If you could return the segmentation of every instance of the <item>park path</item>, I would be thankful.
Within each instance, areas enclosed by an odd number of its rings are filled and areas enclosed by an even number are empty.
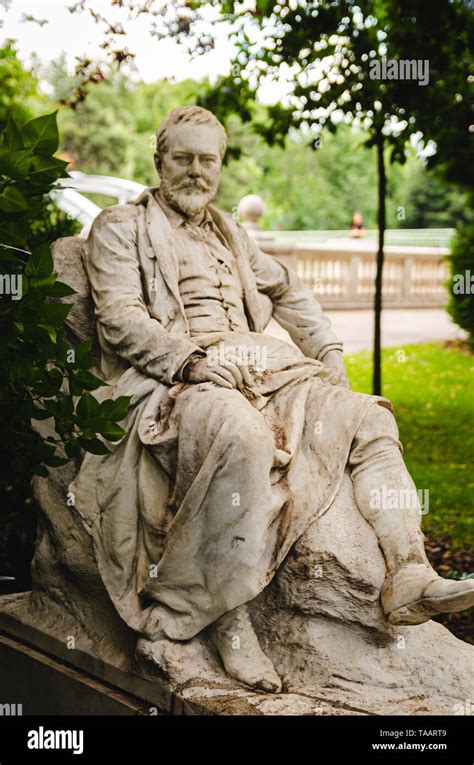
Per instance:
[[[463,331],[453,323],[449,315],[443,309],[385,309],[382,314],[382,347],[394,347],[424,342],[450,340],[465,337]],[[325,311],[331,321],[334,331],[344,346],[344,352],[348,354],[363,350],[371,349],[373,344],[373,311],[369,310]],[[287,333],[273,319],[265,332],[291,342]]]

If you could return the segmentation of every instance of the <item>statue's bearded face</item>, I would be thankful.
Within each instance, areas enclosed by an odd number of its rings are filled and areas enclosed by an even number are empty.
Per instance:
[[[208,125],[182,124],[169,129],[167,152],[156,158],[157,168],[161,178],[161,190],[166,201],[186,215],[193,216],[201,212],[217,193],[221,167],[221,159],[219,149],[219,134],[216,129]]]

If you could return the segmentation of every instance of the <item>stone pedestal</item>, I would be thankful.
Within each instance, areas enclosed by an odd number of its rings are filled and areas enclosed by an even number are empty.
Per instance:
[[[51,715],[112,715],[116,716],[144,714],[150,714],[150,705],[139,699],[99,680],[84,672],[74,668],[42,651],[16,639],[0,634],[0,661],[1,683],[0,717],[5,716],[33,715],[41,717]],[[152,714],[161,714],[155,707]]]

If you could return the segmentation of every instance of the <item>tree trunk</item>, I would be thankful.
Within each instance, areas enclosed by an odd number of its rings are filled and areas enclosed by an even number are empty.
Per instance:
[[[377,139],[378,187],[378,246],[376,264],[375,291],[374,302],[374,340],[373,363],[373,394],[381,396],[382,390],[381,345],[381,323],[382,301],[382,281],[384,257],[384,242],[386,222],[386,211],[385,207],[386,187],[386,180],[384,160],[384,137],[380,129]]]

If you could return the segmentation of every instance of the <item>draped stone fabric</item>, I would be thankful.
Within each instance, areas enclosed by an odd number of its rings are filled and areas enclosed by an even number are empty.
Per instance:
[[[292,545],[314,520],[328,509],[338,490],[356,431],[371,405],[392,406],[386,399],[352,392],[338,385],[338,374],[317,359],[330,348],[341,348],[315,298],[292,271],[260,251],[239,224],[209,205],[208,213],[235,261],[245,314],[237,319],[240,328],[245,320],[250,330],[232,329],[197,333],[180,291],[179,246],[169,219],[155,197],[156,189],[149,189],[132,204],[104,210],[94,223],[85,248],[85,264],[95,305],[102,356],[102,370],[110,386],[99,390],[98,397],[132,396],[125,424],[127,435],[105,456],[87,454],[70,489],[75,495],[75,506],[93,539],[99,571],[117,611],[130,627],[142,632],[155,612],[170,638],[188,639],[225,612],[255,597],[269,582]],[[250,388],[229,391],[212,383],[188,384],[179,381],[179,371],[191,353],[211,350],[230,355],[252,353],[264,362]],[[265,318],[261,294],[270,299],[274,316],[289,332],[298,348],[264,334]]]

